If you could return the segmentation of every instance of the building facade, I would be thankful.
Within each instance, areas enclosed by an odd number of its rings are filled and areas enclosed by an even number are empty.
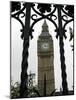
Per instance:
[[[54,54],[53,41],[51,35],[49,33],[48,26],[46,22],[46,20],[44,20],[44,22],[42,26],[42,31],[39,37],[38,36],[37,47],[38,61],[38,86],[39,92],[41,96],[50,96],[51,93],[55,90],[55,86],[54,73]]]

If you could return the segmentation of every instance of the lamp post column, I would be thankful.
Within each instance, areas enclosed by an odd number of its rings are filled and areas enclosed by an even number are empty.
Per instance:
[[[20,92],[20,97],[22,98],[27,97],[28,93],[28,86],[27,82],[28,78],[27,72],[28,64],[28,55],[29,41],[29,33],[30,25],[30,21],[31,7],[31,3],[27,3],[26,6],[26,11],[25,22],[25,26],[23,30],[23,49],[22,58],[21,71],[21,79]]]
[[[63,95],[67,95],[68,93],[68,89],[67,82],[66,77],[67,79],[66,70],[65,60],[64,53],[64,44],[63,39],[65,32],[64,34],[64,30],[62,26],[62,22],[61,9],[62,6],[58,5],[57,8],[58,16],[58,20],[59,30],[58,28],[59,40],[60,50],[60,54],[61,66],[62,80],[62,85],[63,91]]]

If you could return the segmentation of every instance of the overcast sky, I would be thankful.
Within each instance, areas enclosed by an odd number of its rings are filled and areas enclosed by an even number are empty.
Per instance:
[[[21,36],[21,32],[20,31],[21,27],[20,23],[16,20],[12,18],[11,21],[11,35],[12,39],[11,37],[12,44],[11,42],[12,48],[12,55],[11,53],[12,59],[11,74],[13,82],[20,81],[21,65],[22,57],[23,41],[20,37]],[[39,22],[35,25],[34,29],[36,30],[33,33],[34,37],[31,41],[30,39],[29,55],[28,62],[29,66],[28,67],[28,74],[31,70],[31,72],[36,74],[36,84],[37,82],[37,72],[38,74],[37,69],[38,69],[37,58],[37,40],[39,35],[41,34],[42,26],[44,20],[43,20]],[[54,51],[54,66],[55,82],[55,87],[58,91],[59,90],[62,84],[61,75],[60,57],[59,50],[59,40],[58,40],[55,38],[56,34],[56,32],[54,32],[55,28],[53,24],[47,20],[46,21],[48,25],[49,31],[49,32],[51,35],[53,39]],[[72,88],[73,84],[73,55],[72,48],[69,46],[73,43],[71,42],[73,41],[69,42],[69,26],[73,27],[73,24],[71,23],[69,24],[68,24],[66,28],[67,30],[66,35],[67,33],[67,37],[66,41],[64,38],[64,42],[65,46],[64,44],[65,54],[64,52],[65,58],[66,70],[67,74],[68,88],[70,89],[74,89]]]

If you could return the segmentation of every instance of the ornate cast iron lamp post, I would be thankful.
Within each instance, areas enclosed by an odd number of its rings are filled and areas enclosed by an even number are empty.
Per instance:
[[[27,97],[28,93],[27,81],[28,77],[27,73],[28,63],[28,55],[29,41],[29,37],[33,38],[32,33],[34,30],[33,28],[35,24],[39,21],[43,19],[46,19],[53,23],[56,29],[55,30],[56,33],[57,31],[56,38],[59,38],[60,54],[61,67],[62,77],[62,81],[63,95],[67,95],[68,93],[68,86],[67,82],[66,67],[65,62],[64,49],[64,45],[63,38],[65,38],[66,40],[67,37],[65,33],[68,30],[65,30],[67,24],[73,21],[74,21],[74,6],[70,6],[70,5],[64,7],[63,5],[49,4],[39,4],[37,5],[37,9],[35,9],[35,4],[33,3],[25,3],[24,1],[23,6],[24,7],[22,7],[20,2],[12,2],[11,4],[12,10],[10,11],[15,12],[13,11],[17,10],[17,12],[13,14],[14,13],[11,13],[11,17],[12,17],[18,20],[22,26],[21,32],[22,32],[21,38],[23,39],[23,46],[22,61],[21,70],[22,68],[21,73],[21,80],[20,91],[20,95],[21,99],[23,97]],[[21,13],[23,16],[21,17],[25,17],[25,24],[23,24],[23,22],[20,18]],[[33,21],[33,22],[30,26],[30,19],[34,20]],[[35,14],[32,14],[31,16],[31,9],[33,10]],[[49,12],[49,14],[45,15],[45,11]],[[55,21],[55,20],[58,20],[58,26]],[[65,22],[63,26],[62,25],[62,21],[64,21]],[[55,13],[57,10],[57,15],[55,15]],[[53,9],[52,11],[52,7],[53,5]],[[39,11],[37,10],[38,8],[39,10]],[[52,18],[55,17],[55,19]],[[67,18],[70,17],[70,19]],[[63,16],[62,14],[63,11]],[[39,18],[37,17],[40,16]],[[27,12],[24,12],[25,11]]]

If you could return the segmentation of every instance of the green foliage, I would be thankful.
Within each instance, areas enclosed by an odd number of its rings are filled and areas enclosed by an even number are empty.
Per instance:
[[[40,95],[36,86],[31,87],[33,88],[28,88],[28,97],[39,97]]]
[[[11,88],[11,98],[19,98],[20,94],[19,90],[20,92],[20,85],[17,81],[14,85],[12,83]]]
[[[12,99],[17,98],[21,97],[20,96],[20,85],[17,81],[14,85],[11,85],[11,97]],[[28,97],[40,97],[40,92],[39,94],[38,87],[36,86],[30,86],[32,87],[28,87]],[[55,94],[55,90],[49,95],[52,96]]]
[[[34,74],[30,74],[28,77],[28,94],[27,92],[28,96],[26,97],[40,97],[41,96],[38,90],[38,86],[34,85],[35,81],[34,80]],[[20,86],[19,82],[17,82],[14,84],[13,85],[11,81],[11,97],[12,99],[17,98],[21,97],[20,96]],[[51,94],[49,95],[51,96],[55,95],[55,91],[57,90],[53,90]],[[44,94],[44,96],[45,96],[45,95]]]

